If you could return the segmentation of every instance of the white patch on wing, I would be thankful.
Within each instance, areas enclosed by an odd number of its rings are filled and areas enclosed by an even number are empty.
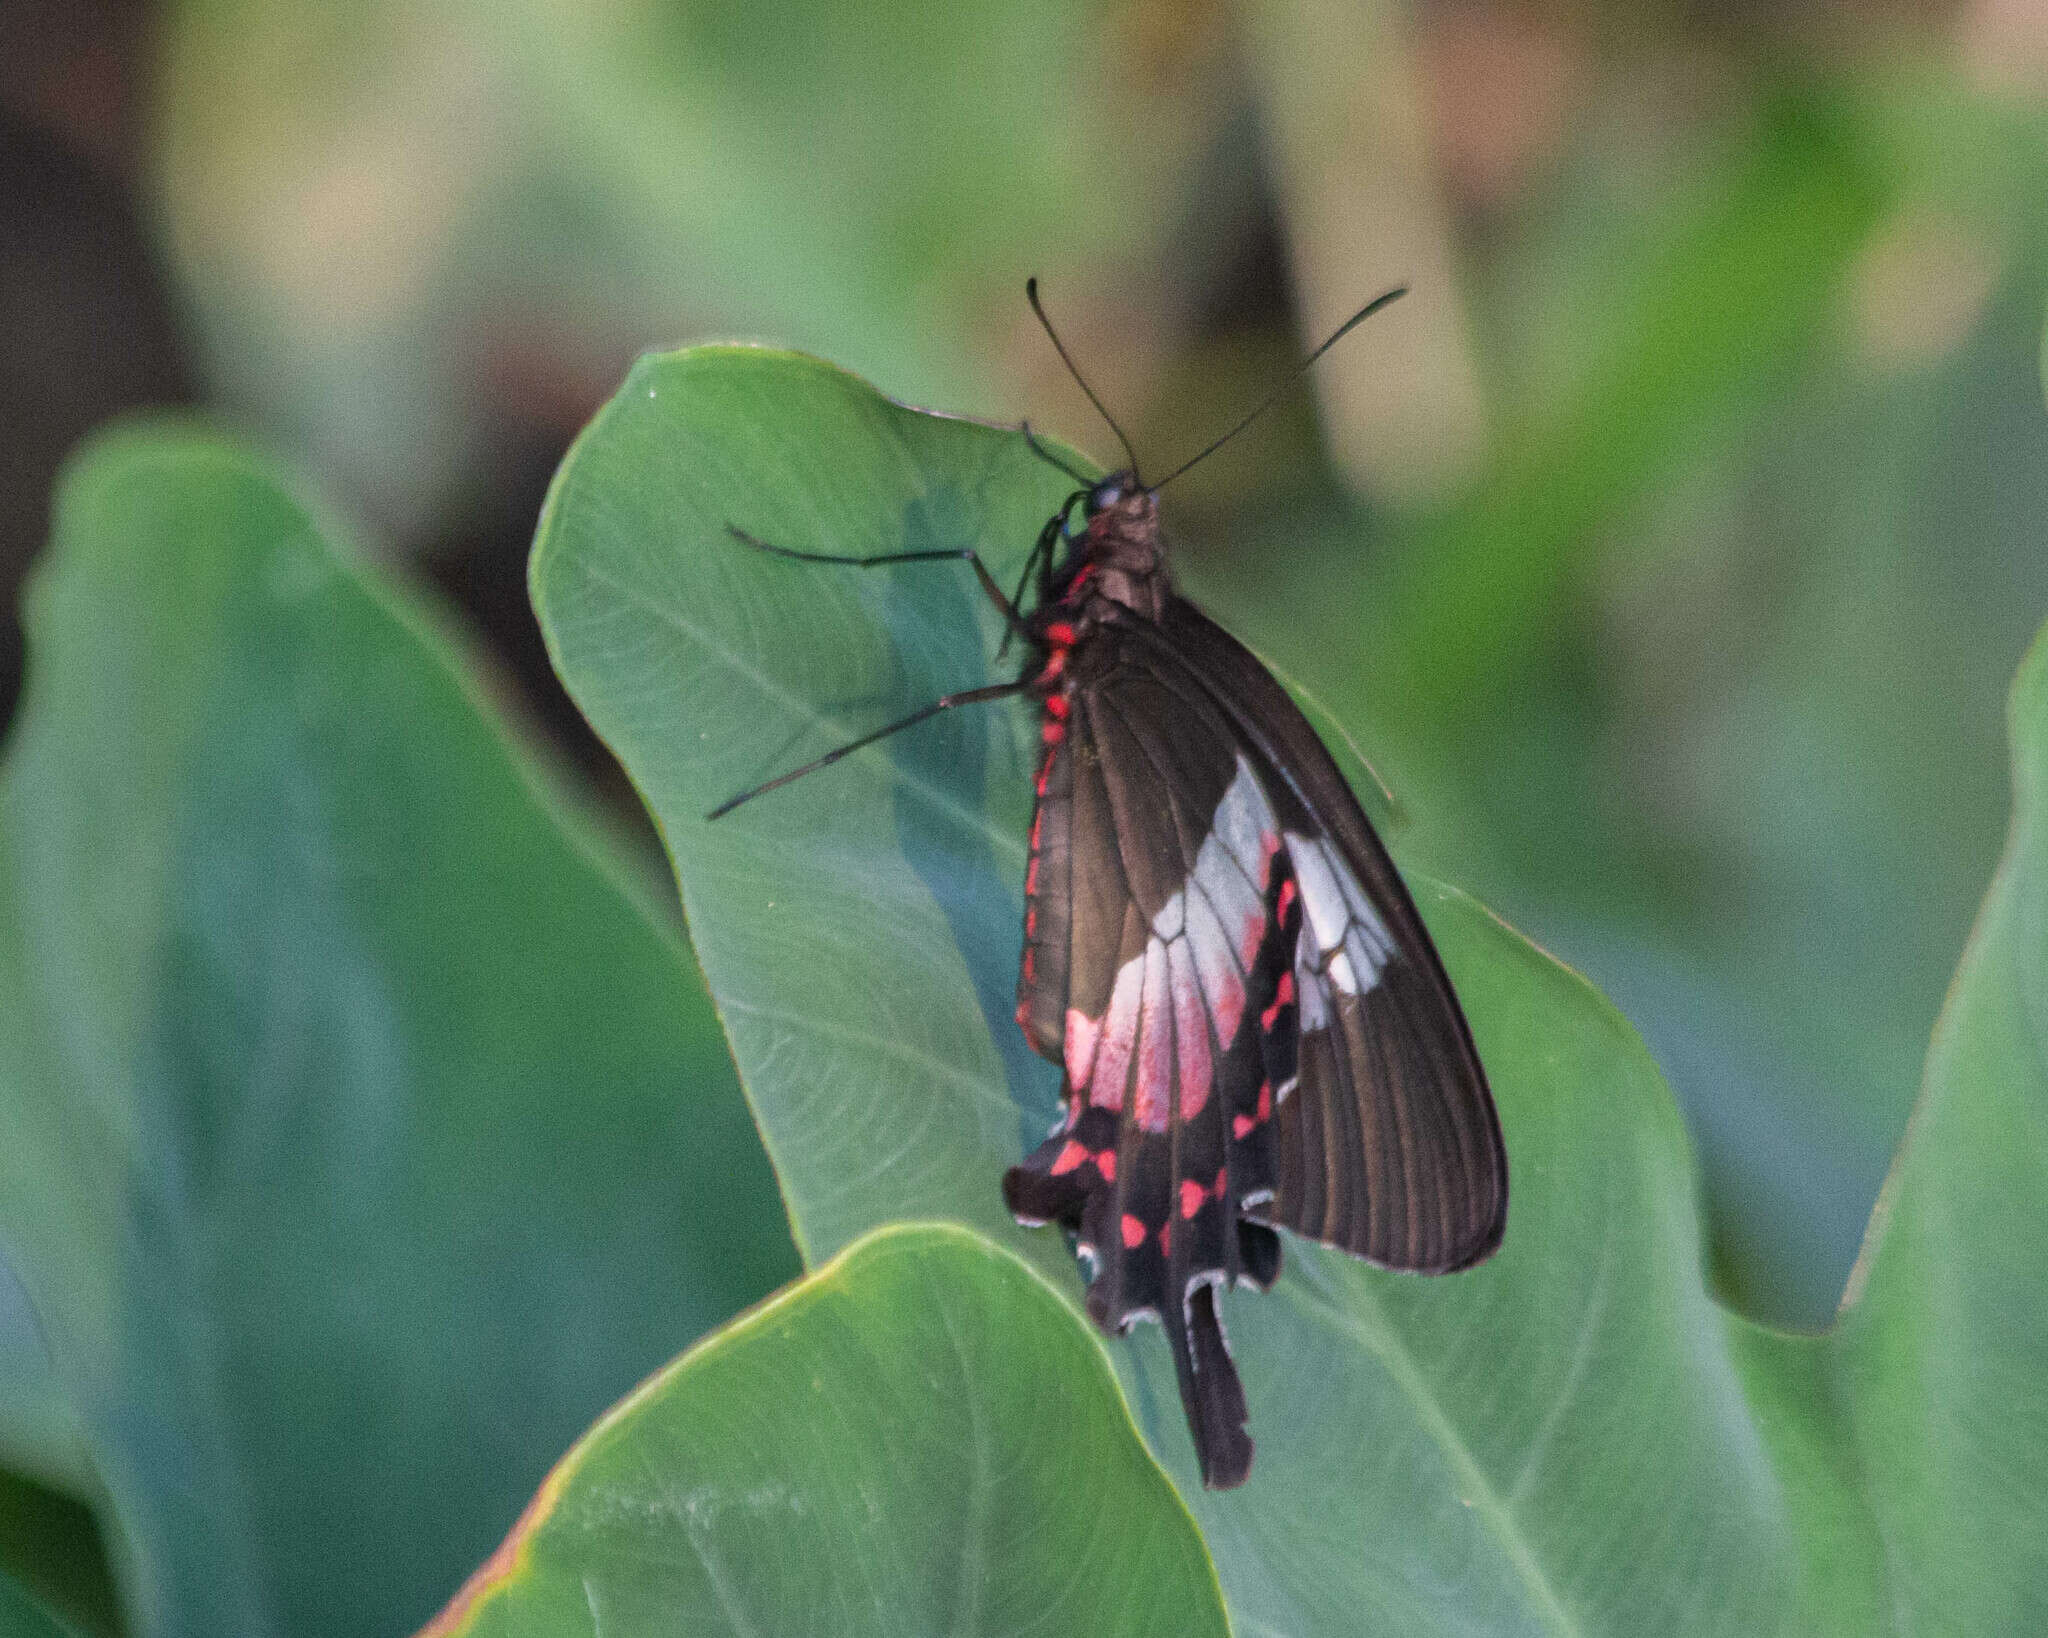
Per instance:
[[[1236,773],[1218,806],[1212,822],[1212,834],[1223,843],[1255,890],[1264,891],[1278,826],[1268,799],[1247,761],[1241,755],[1237,758]]]
[[[1127,1089],[1134,1089],[1134,1117],[1145,1130],[1165,1130],[1177,1073],[1181,1114],[1191,1116],[1205,1105],[1213,1089],[1211,1028],[1224,1051],[1234,1042],[1246,1007],[1246,978],[1268,927],[1264,893],[1281,840],[1271,805],[1247,761],[1239,756],[1236,774],[1215,811],[1210,832],[1200,845],[1191,878],[1154,916],[1146,950],[1117,970],[1108,1007],[1099,1022],[1071,1009],[1066,1022],[1065,1061],[1070,1085],[1087,1088],[1093,1105],[1121,1111]]]
[[[1305,932],[1312,932],[1317,950],[1328,952],[1340,946],[1350,910],[1319,839],[1303,837],[1290,831],[1286,838],[1305,914]]]
[[[1194,888],[1208,899],[1237,955],[1242,969],[1249,970],[1263,935],[1266,917],[1263,900],[1239,868],[1234,857],[1212,833],[1198,851],[1193,878]]]
[[[1152,930],[1161,940],[1172,941],[1180,936],[1185,918],[1186,897],[1184,892],[1176,892],[1167,902],[1153,921]]]
[[[1186,930],[1195,970],[1214,1021],[1216,1037],[1226,1050],[1234,1040],[1245,1006],[1246,993],[1243,973],[1215,912],[1204,895],[1197,893],[1188,900]]]
[[[1168,994],[1168,960],[1164,943],[1156,937],[1149,940],[1144,963],[1142,1002],[1142,1032],[1138,1053],[1133,1114],[1142,1130],[1163,1132],[1168,1124],[1173,1066],[1172,1017]]]
[[[1202,1000],[1188,939],[1178,939],[1167,946],[1178,1068],[1178,1102],[1181,1119],[1191,1119],[1204,1107],[1211,1093],[1212,1075],[1208,1018]]]
[[[1139,1021],[1145,962],[1142,954],[1126,963],[1118,972],[1096,1052],[1090,1082],[1090,1100],[1093,1105],[1121,1111]]]
[[[1305,947],[1308,942],[1304,927],[1304,937],[1297,949],[1296,980],[1297,1028],[1302,1035],[1328,1027],[1330,1010],[1327,983],[1323,974],[1314,967],[1303,965],[1303,959],[1308,953]],[[1277,1097],[1285,1094],[1276,1092]]]
[[[1392,938],[1346,864],[1327,839],[1288,832],[1285,839],[1305,913],[1295,959],[1302,1030],[1323,1027],[1328,1011],[1327,985],[1351,996],[1372,989],[1395,949]]]

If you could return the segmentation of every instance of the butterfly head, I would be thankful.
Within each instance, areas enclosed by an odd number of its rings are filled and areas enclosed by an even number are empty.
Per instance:
[[[1086,489],[1083,499],[1083,518],[1091,519],[1101,513],[1112,510],[1122,504],[1128,496],[1139,491],[1140,487],[1133,471],[1125,470],[1109,474]]]

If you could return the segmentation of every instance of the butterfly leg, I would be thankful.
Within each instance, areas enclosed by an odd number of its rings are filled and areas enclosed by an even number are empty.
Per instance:
[[[1004,594],[973,547],[936,549],[867,557],[807,552],[773,544],[728,523],[727,530],[737,540],[757,550],[794,561],[816,564],[864,567],[926,562],[965,561],[970,564],[986,597],[1004,619],[1011,635],[1029,638],[1028,628],[1012,599]]]
[[[1022,691],[1030,685],[1028,679],[983,686],[947,695],[892,723],[840,746],[810,762],[730,798],[707,814],[707,820],[716,820],[756,797],[828,766],[856,751],[946,711],[961,706],[999,699]]]

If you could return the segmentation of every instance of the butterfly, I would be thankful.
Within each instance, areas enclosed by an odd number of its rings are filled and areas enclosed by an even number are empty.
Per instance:
[[[1022,433],[1078,484],[1029,552],[1015,595],[1007,598],[971,548],[858,559],[787,550],[734,530],[750,546],[811,562],[967,560],[1028,657],[1016,678],[946,697],[722,805],[711,817],[943,710],[1023,693],[1038,705],[1041,747],[1029,841],[1017,1020],[1033,1049],[1062,1069],[1061,1114],[1049,1137],[1001,1180],[1005,1203],[1022,1224],[1064,1228],[1088,1277],[1086,1308],[1101,1329],[1119,1336],[1142,1318],[1163,1324],[1203,1484],[1223,1489],[1244,1483],[1254,1458],[1246,1400],[1221,1323],[1220,1295],[1232,1286],[1270,1287],[1280,1272],[1282,1228],[1391,1269],[1442,1274],[1475,1266],[1502,1243],[1508,1195],[1507,1157],[1497,1114],[1466,1020],[1413,900],[1333,759],[1287,692],[1257,658],[1174,589],[1160,523],[1159,484],[1143,484],[1128,440],[1080,376],[1039,304],[1034,280],[1026,291],[1055,348],[1131,457],[1123,471],[1092,480]],[[1395,289],[1352,316],[1305,364],[1403,291]],[[1265,404],[1195,457],[1197,461],[1249,426]]]

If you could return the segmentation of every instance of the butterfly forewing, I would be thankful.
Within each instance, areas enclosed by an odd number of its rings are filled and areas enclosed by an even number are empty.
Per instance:
[[[1162,671],[1177,671],[1225,712],[1266,781],[1277,812],[1303,913],[1292,951],[1300,1077],[1281,1107],[1281,1184],[1270,1211],[1273,1221],[1391,1268],[1444,1273],[1479,1262],[1499,1245],[1508,1201],[1506,1155],[1493,1102],[1468,1027],[1411,897],[1329,754],[1285,691],[1249,652],[1186,601],[1173,599],[1158,634],[1140,633]]]

